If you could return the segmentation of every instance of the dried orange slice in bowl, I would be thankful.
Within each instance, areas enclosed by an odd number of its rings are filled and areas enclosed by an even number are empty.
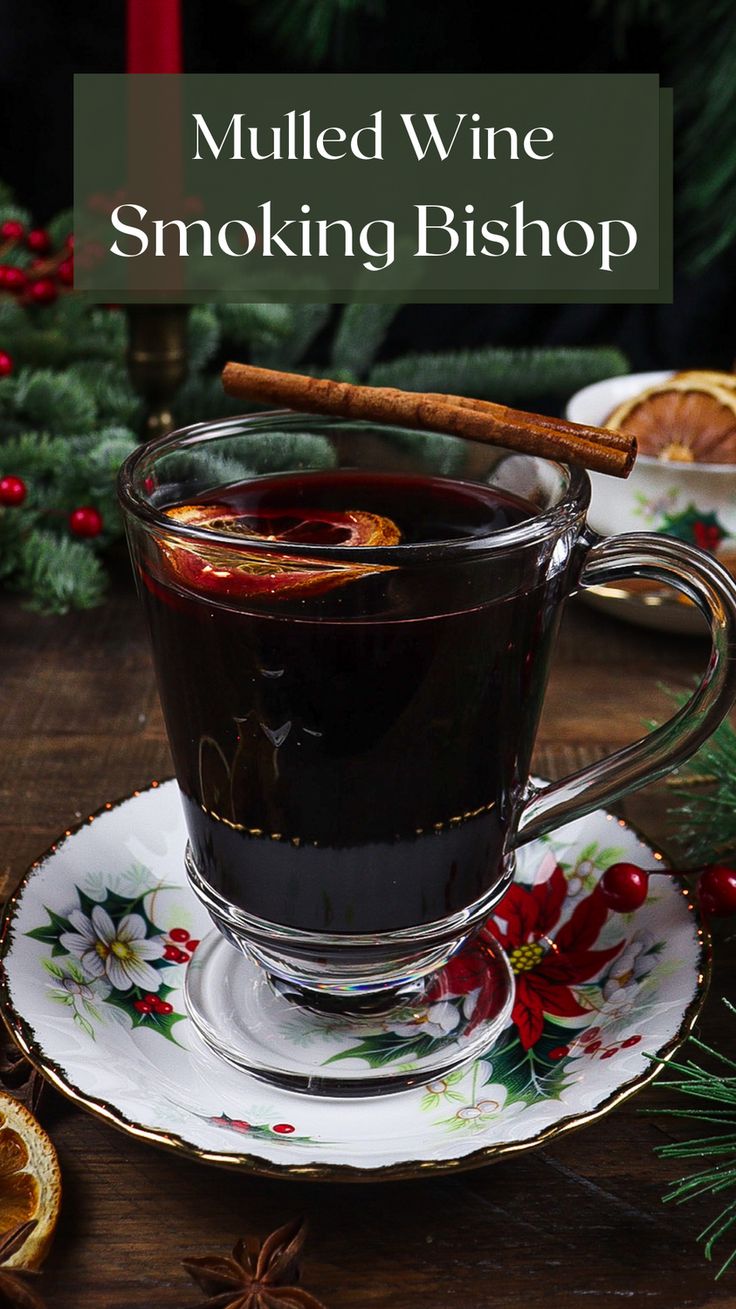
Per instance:
[[[165,509],[166,516],[179,526],[203,529],[233,538],[233,549],[219,542],[175,536],[162,538],[160,544],[174,578],[185,586],[229,597],[259,596],[279,599],[307,592],[318,594],[355,579],[386,570],[391,565],[358,563],[279,553],[278,545],[333,546],[356,548],[393,546],[399,543],[402,535],[392,519],[360,510],[290,509],[241,511],[219,503],[189,503]]]
[[[736,376],[731,386],[712,379],[731,376],[723,374],[690,372],[675,377],[651,387],[623,401],[605,420],[605,426],[637,436],[641,454],[672,462],[721,464],[736,463]]]
[[[0,1091],[0,1239],[24,1224],[28,1224],[28,1234],[2,1265],[7,1268],[38,1268],[48,1252],[59,1213],[61,1198],[61,1178],[56,1152],[51,1140],[30,1111],[12,1096]]]
[[[676,381],[686,380],[692,382],[707,382],[728,389],[736,389],[736,373],[730,373],[709,369],[691,369],[676,372],[673,376]]]

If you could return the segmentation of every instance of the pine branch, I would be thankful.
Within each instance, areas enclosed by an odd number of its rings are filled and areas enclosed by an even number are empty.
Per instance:
[[[280,338],[271,344],[254,342],[253,362],[263,366],[290,369],[302,360],[328,322],[332,312],[331,306],[320,304],[316,305],[304,304],[291,306],[291,323],[288,335]]]
[[[676,805],[668,811],[674,820],[670,838],[683,860],[694,865],[702,866],[736,853],[736,730],[726,718],[695,755],[668,780]],[[680,708],[689,698],[689,692],[682,693],[669,691],[671,698]]]
[[[368,303],[347,305],[341,316],[333,341],[331,355],[332,368],[341,372],[349,372],[359,378],[365,376],[378,354],[385,339],[388,329],[400,306]]]
[[[658,1081],[657,1085],[700,1100],[721,1103],[724,1107],[718,1110],[687,1109],[672,1111],[665,1109],[652,1112],[690,1118],[698,1122],[711,1122],[720,1129],[717,1133],[657,1147],[657,1154],[664,1158],[696,1158],[720,1161],[675,1181],[663,1198],[664,1202],[679,1204],[705,1196],[725,1195],[736,1190],[736,1077],[733,1071],[736,1067],[733,1061],[695,1038],[690,1041],[702,1050],[717,1066],[712,1070],[690,1061],[685,1064],[669,1062],[667,1070],[681,1075]],[[715,1246],[731,1229],[736,1221],[736,1198],[735,1197],[697,1237],[703,1243],[707,1260],[712,1258]],[[724,1274],[736,1257],[736,1246],[721,1265],[716,1275],[717,1280]],[[723,1002],[734,1016],[736,1011],[731,1003],[725,998]]]
[[[226,346],[245,351],[256,349],[278,349],[279,344],[287,341],[294,330],[297,319],[291,306],[283,304],[222,304],[217,307],[222,336]]]
[[[220,345],[221,333],[220,320],[216,310],[212,305],[194,305],[189,313],[188,326],[189,372],[199,372],[213,359]]]
[[[74,227],[74,212],[72,208],[61,212],[57,215],[47,224],[46,229],[51,239],[53,248],[59,247],[64,243],[67,237],[73,233]]]
[[[142,401],[133,391],[126,369],[115,361],[87,360],[74,363],[66,372],[66,376],[77,380],[85,387],[95,407],[95,423],[136,427],[142,411]]]
[[[501,403],[532,405],[542,399],[564,401],[578,389],[601,378],[622,374],[628,370],[628,362],[621,352],[612,348],[542,348],[536,349],[489,348],[447,353],[408,355],[391,362],[378,364],[371,371],[369,381],[373,384],[411,390],[444,392],[495,400]]]
[[[18,410],[29,426],[64,433],[84,432],[92,427],[96,418],[96,408],[94,400],[87,388],[71,375],[40,369],[23,371],[18,378],[15,400]]]
[[[95,554],[81,542],[43,530],[35,530],[24,540],[18,570],[13,579],[14,588],[28,594],[27,607],[61,615],[72,609],[88,609],[100,604],[107,583],[103,566]]]

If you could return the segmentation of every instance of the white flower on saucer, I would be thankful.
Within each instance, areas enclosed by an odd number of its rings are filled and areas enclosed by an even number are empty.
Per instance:
[[[624,986],[615,987],[610,990],[597,1014],[597,1020],[604,1029],[608,1026],[619,1021],[628,1016],[637,1003],[638,995],[638,986],[635,982]]]
[[[126,914],[116,926],[103,906],[95,905],[89,918],[80,910],[73,911],[68,917],[75,931],[62,933],[59,939],[63,948],[79,958],[88,976],[92,978],[106,977],[115,990],[126,990],[135,984],[149,992],[156,992],[161,984],[160,974],[147,961],[163,957],[164,945],[162,938],[147,939],[145,920],[138,914]]]
[[[427,1036],[436,1039],[442,1038],[452,1032],[459,1024],[461,1015],[458,1007],[447,1001],[440,1001],[430,1006],[405,1023],[398,1023],[391,1026],[390,1031],[398,1035],[413,1038],[421,1036]]]
[[[643,932],[630,940],[623,952],[613,963],[603,988],[604,1001],[612,998],[615,992],[622,988],[630,988],[640,981],[651,969],[652,961],[647,954],[655,940],[650,932]]]

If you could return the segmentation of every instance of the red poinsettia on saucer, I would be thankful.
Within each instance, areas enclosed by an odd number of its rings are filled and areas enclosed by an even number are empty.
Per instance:
[[[577,1017],[587,1012],[575,993],[574,987],[591,980],[623,948],[624,940],[610,947],[596,950],[592,948],[607,918],[608,909],[597,888],[578,903],[569,919],[555,931],[566,896],[566,878],[561,868],[556,866],[550,878],[530,887],[514,883],[498,906],[486,930],[490,930],[505,950],[515,975],[516,989],[512,1018],[518,1030],[522,1046],[527,1050],[534,1046],[542,1034],[545,1014],[560,1017]]]

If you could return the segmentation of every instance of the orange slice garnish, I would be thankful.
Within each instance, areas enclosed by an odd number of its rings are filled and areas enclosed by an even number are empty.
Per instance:
[[[736,463],[736,386],[723,386],[712,379],[720,374],[686,373],[650,388],[620,404],[606,420],[606,427],[636,435],[640,453],[675,462]]]
[[[250,512],[237,510],[222,504],[185,504],[166,509],[166,516],[183,526],[203,528],[233,537],[233,550],[217,543],[191,542],[172,537],[161,538],[161,547],[171,569],[185,585],[231,597],[256,595],[280,598],[307,591],[317,594],[392,566],[383,564],[355,564],[279,554],[277,549],[266,552],[248,549],[248,542],[301,544],[306,547],[328,545],[346,547],[383,547],[398,544],[402,534],[390,518],[360,510],[284,509]]]
[[[61,1197],[61,1178],[56,1152],[50,1139],[31,1112],[12,1096],[0,1091],[0,1236],[4,1236],[24,1224],[29,1224],[28,1234],[23,1242],[5,1261],[4,1267],[37,1268],[48,1252],[59,1212]]]

